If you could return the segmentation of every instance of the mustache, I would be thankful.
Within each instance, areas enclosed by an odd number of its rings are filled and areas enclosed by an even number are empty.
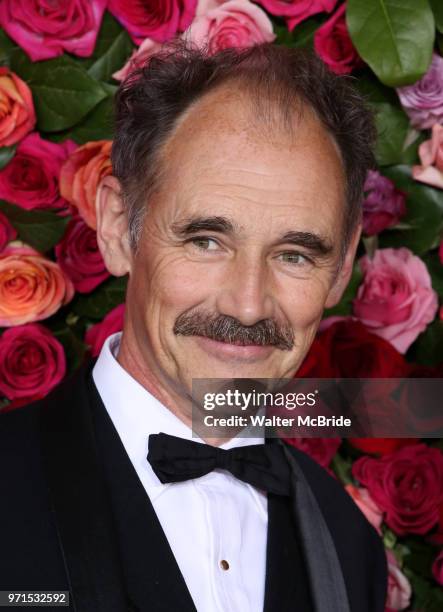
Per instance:
[[[173,330],[175,335],[192,336],[202,336],[214,340],[233,344],[248,345],[270,345],[285,350],[291,350],[294,346],[294,336],[292,328],[288,325],[280,324],[272,319],[263,319],[250,326],[243,325],[235,318],[227,315],[207,313],[200,311],[195,311],[191,313],[183,313],[176,319]]]

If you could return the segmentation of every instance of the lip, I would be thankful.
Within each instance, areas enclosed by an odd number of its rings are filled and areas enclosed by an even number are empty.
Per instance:
[[[275,347],[271,345],[239,345],[216,341],[202,336],[192,336],[203,351],[215,357],[224,361],[229,360],[235,360],[249,362],[262,360],[271,354]]]

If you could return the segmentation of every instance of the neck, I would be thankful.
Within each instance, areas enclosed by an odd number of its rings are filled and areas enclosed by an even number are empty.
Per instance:
[[[137,342],[131,342],[131,333],[126,329],[122,335],[118,353],[116,357],[120,365],[141,385],[187,426],[192,430],[192,414],[191,407],[187,410],[182,407],[191,405],[190,397],[183,393],[182,394],[171,385],[162,382],[162,377],[156,373],[156,367],[149,355],[145,355],[139,348]],[[228,437],[219,438],[217,437],[201,437],[206,443],[215,446],[219,446],[225,443],[232,438]]]

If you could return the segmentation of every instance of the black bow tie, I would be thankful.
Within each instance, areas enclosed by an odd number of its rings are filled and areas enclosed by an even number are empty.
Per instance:
[[[147,458],[159,480],[163,483],[178,482],[200,477],[217,468],[226,470],[242,481],[269,492],[281,495],[291,495],[291,469],[282,447],[275,444],[246,445],[229,449],[224,449],[162,433],[149,435],[149,450]]]

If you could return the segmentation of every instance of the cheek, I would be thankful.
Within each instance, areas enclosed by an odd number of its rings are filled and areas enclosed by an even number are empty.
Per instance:
[[[301,333],[305,330],[307,331],[321,319],[327,294],[327,284],[315,278],[310,280],[294,281],[281,292],[282,299],[281,303],[287,317],[295,332]]]
[[[150,311],[148,316],[163,320],[173,318],[184,311],[197,305],[206,298],[211,286],[211,280],[202,275],[202,270],[188,262],[180,254],[168,253],[144,258],[147,263],[134,272],[134,278],[143,280],[138,282],[137,290],[139,299],[143,300],[146,309]]]

